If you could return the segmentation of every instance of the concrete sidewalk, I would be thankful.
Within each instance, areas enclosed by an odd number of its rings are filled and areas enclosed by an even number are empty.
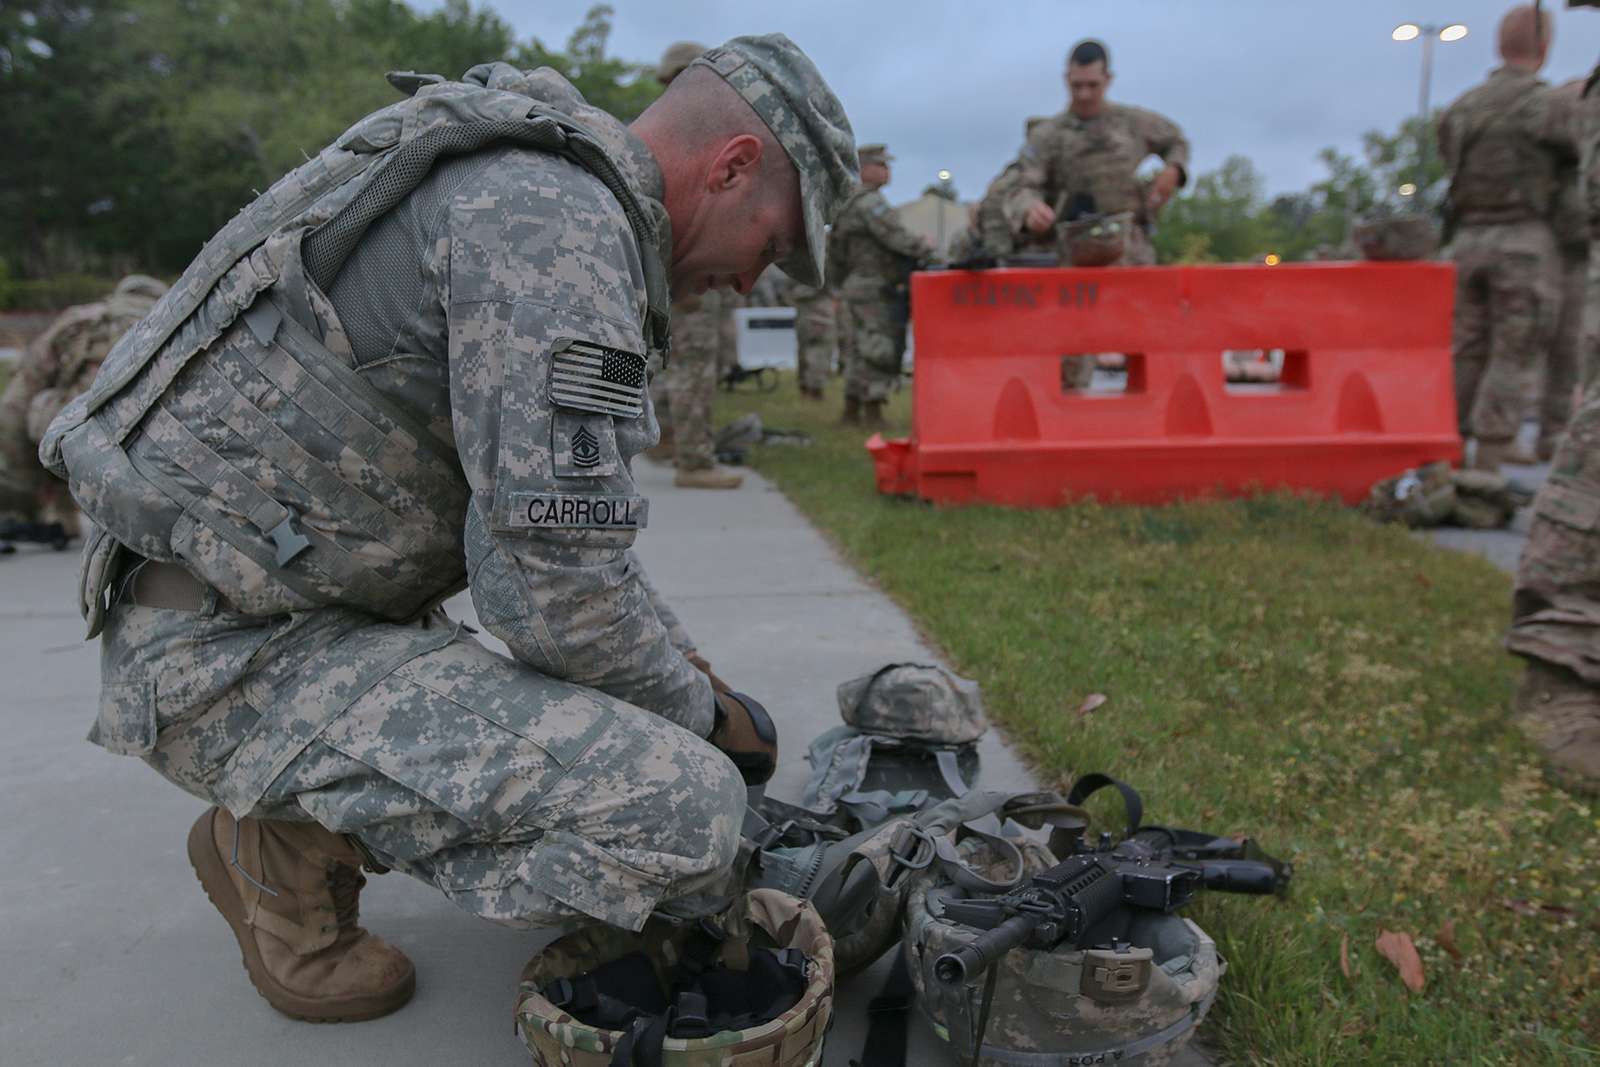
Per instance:
[[[205,900],[184,856],[184,834],[202,807],[136,760],[112,756],[83,740],[95,714],[98,686],[97,645],[82,641],[83,626],[74,607],[76,555],[26,547],[0,561],[0,676],[8,690],[0,709],[0,848],[7,859],[0,874],[0,1061],[11,1067],[99,1063],[279,1065],[300,1062],[402,1065],[528,1063],[528,1055],[511,1030],[517,974],[545,937],[505,930],[457,911],[432,889],[398,874],[372,879],[363,898],[363,921],[411,954],[420,985],[414,1002],[390,1018],[349,1026],[310,1026],[272,1012],[249,986],[227,926]],[[902,612],[850,570],[781,495],[755,475],[737,492],[675,491],[666,468],[641,462],[638,481],[652,500],[651,527],[638,543],[649,570],[721,675],[765,701],[781,724],[782,764],[772,795],[794,798],[806,776],[805,745],[814,735],[839,722],[834,693],[837,683],[890,661],[931,656]],[[867,1005],[881,978],[870,973],[841,987],[826,1063],[842,1067],[861,1049]],[[1028,776],[991,732],[983,744],[983,782],[996,787],[1025,788]],[[921,1021],[914,1025],[911,1064],[954,1062]],[[462,597],[448,606],[456,617],[470,616],[470,605]]]

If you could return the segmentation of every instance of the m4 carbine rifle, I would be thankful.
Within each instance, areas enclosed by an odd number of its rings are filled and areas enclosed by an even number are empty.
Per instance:
[[[970,974],[981,974],[1012,949],[1021,946],[1047,950],[1064,943],[1084,948],[1092,932],[1106,919],[1125,907],[1170,913],[1190,902],[1200,888],[1248,894],[1269,894],[1286,889],[1291,870],[1248,844],[1187,831],[1151,827],[1137,831],[1113,848],[1107,835],[1102,835],[1099,848],[1077,852],[1035,876],[1018,888],[1001,896],[946,900],[943,918],[984,932],[971,943],[935,959],[935,976],[946,984],[963,984]]]

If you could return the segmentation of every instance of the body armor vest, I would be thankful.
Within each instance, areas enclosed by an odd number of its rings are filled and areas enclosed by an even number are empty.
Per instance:
[[[370,225],[417,187],[439,158],[508,144],[560,154],[600,180],[621,204],[635,235],[647,285],[646,340],[653,349],[667,345],[668,297],[653,201],[642,201],[594,132],[527,95],[429,76],[391,75],[391,82],[417,95],[367,116],[312,160],[286,175],[217,233],[154,310],[115,346],[93,386],[50,425],[40,459],[69,481],[74,499],[104,533],[147,558],[182,562],[248,614],[271,614],[339,604],[399,622],[417,616],[466,584],[461,537],[470,492],[451,441],[442,439],[403,405],[381,392],[325,345],[316,308],[332,310],[323,294]]]
[[[1557,188],[1556,157],[1536,140],[1523,117],[1530,95],[1545,90],[1544,84],[1532,78],[1509,78],[1494,80],[1474,91],[1478,95],[1456,138],[1455,158],[1449,162],[1454,173],[1448,196],[1460,222],[1468,224],[1492,224],[1549,218]]]

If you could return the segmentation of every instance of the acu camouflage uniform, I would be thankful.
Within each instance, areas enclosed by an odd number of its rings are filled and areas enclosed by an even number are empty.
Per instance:
[[[1585,287],[1588,268],[1589,229],[1583,203],[1577,159],[1566,156],[1556,174],[1557,188],[1552,214],[1552,229],[1557,248],[1560,276],[1560,304],[1546,365],[1538,412],[1540,427],[1538,449],[1541,460],[1551,458],[1572,413],[1574,390],[1578,384],[1583,332]],[[1567,130],[1574,146],[1581,141],[1581,102],[1585,79],[1572,79],[1551,91],[1552,126]]]
[[[1534,500],[1534,515],[1516,576],[1511,627],[1505,644],[1511,651],[1529,660],[1528,674],[1518,698],[1520,722],[1545,755],[1557,779],[1590,792],[1600,792],[1600,345],[1596,309],[1600,307],[1600,246],[1593,239],[1600,230],[1600,91],[1595,87],[1600,68],[1591,76],[1580,105],[1583,195],[1590,245],[1583,343],[1585,392],[1554,455],[1550,476]]]
[[[832,292],[825,286],[811,286],[791,279],[786,298],[796,311],[795,328],[797,351],[799,387],[804,394],[817,395],[823,391],[831,374],[837,337],[838,308]]]
[[[105,301],[68,308],[26,349],[0,398],[0,515],[61,521],[70,527],[76,519],[58,483],[48,476],[38,457],[38,447],[48,425],[69,401],[88,389],[116,341],[153,307],[167,286],[144,275],[131,275],[123,279]]]
[[[905,285],[909,272],[928,255],[929,248],[921,238],[906,229],[879,189],[862,186],[845,204],[833,225],[828,246],[829,283],[838,291],[849,326],[844,354],[846,399],[867,403],[882,403],[898,385],[906,346],[905,325],[890,303],[907,297],[896,290]]]
[[[1439,147],[1452,173],[1450,196],[1457,226],[1450,253],[1458,268],[1453,343],[1457,406],[1462,434],[1499,448],[1515,438],[1527,400],[1535,395],[1540,361],[1549,348],[1559,306],[1558,257],[1549,221],[1562,159],[1574,153],[1571,132],[1560,123],[1549,89],[1535,74],[1502,65],[1487,80],[1452,103],[1438,123]]]
[[[1013,235],[1028,236],[1020,225],[1030,206],[1045,203],[1056,211],[1056,246],[1063,250],[1067,215],[1075,199],[1092,198],[1094,214],[1132,213],[1134,221],[1120,265],[1153,265],[1157,258],[1148,233],[1155,220],[1149,214],[1146,185],[1136,176],[1139,165],[1152,154],[1182,170],[1186,181],[1190,147],[1178,124],[1152,111],[1106,102],[1101,113],[1091,118],[1081,118],[1068,109],[1037,127],[1030,134],[1017,162],[1018,170],[1004,210]],[[1072,357],[1063,368],[1064,384],[1085,389],[1093,378],[1093,357]]]
[[[740,295],[731,290],[716,289],[672,303],[673,349],[666,367],[656,375],[651,388],[663,436],[671,438],[675,465],[682,470],[703,470],[713,467],[712,402],[726,357],[723,352],[732,345],[732,309],[740,305]]]
[[[240,816],[312,821],[357,838],[377,860],[431,883],[468,912],[513,925],[568,925],[587,918],[637,930],[656,906],[721,882],[735,854],[746,790],[731,761],[702,739],[713,727],[712,687],[675,646],[673,619],[657,602],[630,547],[649,513],[629,474],[630,458],[658,440],[654,413],[642,390],[645,353],[665,341],[669,236],[660,169],[644,144],[554,73],[478,66],[457,83],[415,74],[396,79],[415,96],[371,115],[248,207],[213,239],[158,308],[115,349],[95,387],[53,423],[42,450],[101,532],[86,548],[82,604],[102,639],[103,693],[92,739],[115,752],[140,756],[177,785]],[[846,189],[854,160],[823,160],[807,136],[743,50],[726,47],[704,57],[765,118],[795,162]],[[206,590],[194,610],[132,602],[142,560],[179,562]],[[488,652],[434,607],[467,587],[484,626],[509,645],[514,661]],[[744,49],[794,49],[776,35],[742,40]]]

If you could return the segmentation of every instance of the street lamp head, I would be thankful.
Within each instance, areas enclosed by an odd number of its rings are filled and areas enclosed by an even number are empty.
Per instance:
[[[949,182],[952,176],[950,171],[946,169],[942,169],[937,172],[938,179],[942,182]]]
[[[1447,43],[1461,40],[1468,35],[1468,28],[1463,24],[1451,24],[1439,31],[1439,39]]]
[[[1416,194],[1417,186],[1413,183],[1407,182],[1400,185],[1397,190],[1398,194],[1402,197],[1410,197]]]
[[[1404,42],[1416,39],[1421,33],[1421,27],[1414,23],[1404,23],[1397,26],[1392,32],[1392,39],[1398,42]]]

